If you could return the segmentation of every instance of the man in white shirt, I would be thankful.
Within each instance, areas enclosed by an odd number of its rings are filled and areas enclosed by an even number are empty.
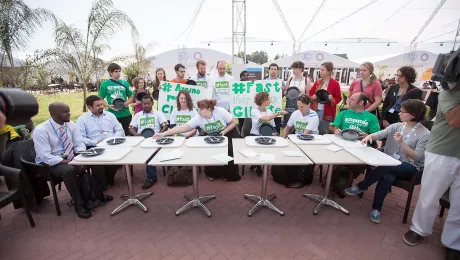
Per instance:
[[[165,132],[168,128],[168,123],[163,113],[152,109],[153,104],[153,100],[151,96],[144,96],[142,100],[143,111],[138,112],[133,118],[129,126],[129,131],[131,135],[136,136],[140,136],[142,131],[147,128],[153,129],[155,133],[161,133]],[[156,167],[152,166],[146,166],[146,180],[141,188],[143,189],[147,189],[157,182],[157,172]]]
[[[224,61],[218,61],[217,64],[218,75],[212,79],[213,91],[213,97],[217,102],[216,106],[221,107],[230,112],[230,107],[229,103],[231,86],[234,81],[234,77],[225,73],[227,65]]]
[[[76,122],[79,127],[85,144],[87,149],[95,146],[102,141],[111,137],[124,137],[124,131],[121,125],[113,114],[104,110],[104,105],[103,100],[98,96],[92,95],[87,97],[85,101],[89,111],[80,116]],[[113,185],[113,180],[118,167],[116,166],[91,166],[92,171],[95,178],[105,190],[108,184]]]
[[[207,88],[210,84],[209,80],[210,80],[206,74],[206,67],[207,65],[205,61],[203,60],[199,60],[196,62],[197,74],[197,75],[191,78],[196,82],[197,87],[198,86],[201,86]]]
[[[68,164],[76,155],[77,152],[87,150],[82,137],[77,125],[70,121],[70,109],[68,105],[60,102],[55,102],[49,105],[50,119],[38,125],[35,129],[33,133],[34,146],[36,154],[36,163],[43,163],[48,165],[52,175],[62,179],[70,195],[75,203],[75,209],[78,217],[86,219],[91,217],[91,213],[83,204],[83,200],[78,185],[78,176],[80,169]]]

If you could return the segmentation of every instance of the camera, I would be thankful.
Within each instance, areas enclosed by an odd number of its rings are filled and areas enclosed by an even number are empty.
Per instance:
[[[25,124],[30,121],[32,117],[38,113],[39,106],[37,101],[33,94],[27,92],[19,89],[7,88],[0,88],[0,110],[6,117],[6,124],[13,125],[13,126],[18,125]]]
[[[431,79],[435,81],[441,82],[441,87],[445,90],[451,90],[460,85],[460,47],[456,52],[452,51],[446,54],[439,54],[439,55],[433,68],[433,75]]]

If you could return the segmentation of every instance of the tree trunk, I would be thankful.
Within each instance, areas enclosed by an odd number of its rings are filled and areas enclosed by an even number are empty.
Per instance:
[[[85,78],[83,81],[83,112],[84,112],[88,111],[86,110],[87,108],[85,102],[87,95],[87,81]]]
[[[10,67],[13,68],[14,68],[14,60],[12,54],[12,52],[7,52],[7,55],[10,63]]]

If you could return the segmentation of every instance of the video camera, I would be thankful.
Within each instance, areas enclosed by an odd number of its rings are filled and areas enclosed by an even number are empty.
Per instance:
[[[32,94],[25,91],[19,89],[7,88],[0,88],[0,110],[6,117],[6,123],[14,126],[18,125],[25,124],[30,121],[32,117],[38,113],[39,108],[38,103],[36,99]]]
[[[439,54],[433,69],[433,75],[431,79],[435,81],[441,82],[441,87],[445,90],[451,90],[460,85],[460,47],[456,52],[452,51],[446,54]]]

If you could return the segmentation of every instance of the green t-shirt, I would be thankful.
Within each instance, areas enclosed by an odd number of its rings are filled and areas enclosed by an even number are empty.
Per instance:
[[[437,111],[435,119],[431,132],[429,141],[425,151],[446,156],[451,156],[460,159],[460,150],[458,146],[460,138],[460,128],[455,128],[449,125],[445,116],[445,113],[457,106],[460,105],[460,91],[442,91],[438,97],[438,104]]]
[[[114,82],[109,79],[101,83],[99,92],[99,96],[103,99],[105,99],[109,105],[112,105],[112,101],[117,98],[121,98],[126,101],[127,101],[129,97],[133,95],[128,82],[121,79],[117,80],[119,82],[125,86],[122,86]],[[126,117],[131,115],[129,107],[125,107],[122,111],[115,111],[109,108],[108,111],[114,114],[117,118],[121,118]]]
[[[367,134],[371,134],[380,131],[378,120],[376,116],[366,111],[358,113],[350,109],[351,110],[346,110],[339,113],[332,124],[342,130],[353,129],[361,131]]]

